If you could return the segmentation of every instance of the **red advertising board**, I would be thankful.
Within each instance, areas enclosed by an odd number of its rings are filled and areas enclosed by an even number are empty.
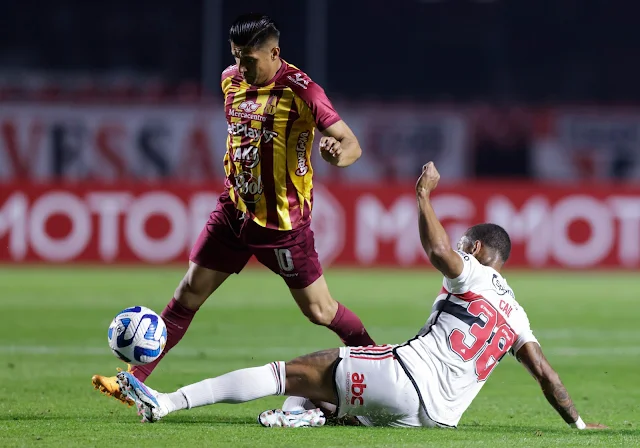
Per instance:
[[[63,185],[0,184],[0,261],[6,263],[39,262],[152,263],[186,262],[190,248],[216,202],[219,191],[215,186],[187,186],[178,184],[112,185],[79,183]],[[607,267],[640,268],[640,186],[542,184],[521,182],[504,183],[468,183],[456,185],[444,185],[433,194],[434,207],[454,243],[468,226],[481,222],[494,222],[504,226],[510,233],[513,244],[510,267],[557,268],[577,269]],[[413,183],[364,186],[349,184],[316,185],[313,221],[317,249],[325,265],[416,267],[427,263],[419,239]]]

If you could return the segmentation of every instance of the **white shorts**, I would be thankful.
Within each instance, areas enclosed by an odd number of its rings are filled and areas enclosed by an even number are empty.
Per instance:
[[[364,426],[428,427],[434,427],[435,423],[427,415],[422,406],[417,392],[410,379],[397,361],[393,352],[395,345],[385,345],[381,346],[353,347],[341,347],[334,379],[338,396],[338,417],[348,415],[357,417]]]

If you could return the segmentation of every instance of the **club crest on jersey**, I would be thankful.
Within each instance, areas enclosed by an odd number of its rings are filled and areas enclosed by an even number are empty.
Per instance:
[[[514,298],[514,294],[512,290],[503,286],[500,282],[497,275],[493,273],[492,283],[498,295],[503,295],[507,294]]]
[[[264,113],[268,115],[274,115],[276,112],[279,101],[278,97],[274,95],[271,95],[266,103]]]

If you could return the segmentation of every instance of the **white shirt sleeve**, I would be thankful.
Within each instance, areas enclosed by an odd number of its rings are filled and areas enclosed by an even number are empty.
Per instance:
[[[513,345],[510,353],[514,356],[526,343],[531,342],[539,343],[535,336],[534,336],[532,331],[529,329],[520,333],[517,338]]]
[[[517,336],[516,340],[512,346],[510,353],[513,357],[527,342],[534,342],[539,344],[530,327],[530,324],[527,316],[522,309],[522,314],[518,318],[516,322],[513,323],[518,327],[513,329],[517,331]]]
[[[462,294],[469,291],[471,286],[471,281],[477,268],[478,261],[471,255],[461,251],[455,250],[455,252],[463,259],[463,271],[458,277],[451,279],[444,277],[443,286],[450,292],[454,294]]]

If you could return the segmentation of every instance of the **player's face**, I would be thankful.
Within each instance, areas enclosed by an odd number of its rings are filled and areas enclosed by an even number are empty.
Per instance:
[[[231,42],[231,51],[238,67],[239,72],[247,83],[252,84],[262,84],[267,82],[274,75],[273,70],[274,64],[279,54],[279,47],[267,44],[260,47],[240,47]]]

